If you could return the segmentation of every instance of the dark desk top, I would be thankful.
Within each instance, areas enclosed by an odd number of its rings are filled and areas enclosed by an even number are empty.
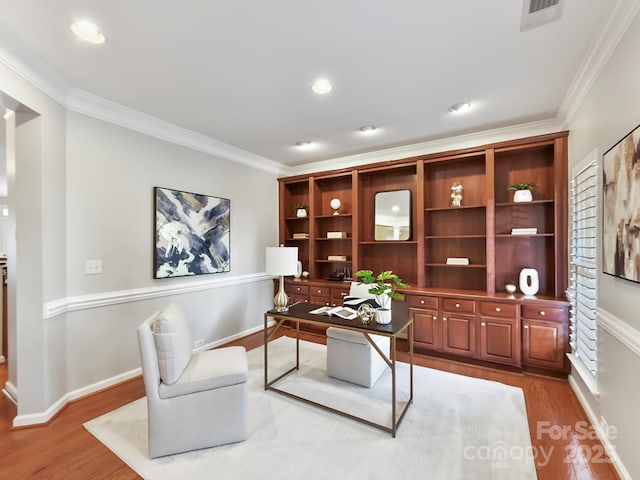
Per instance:
[[[351,320],[343,319],[339,317],[320,314],[313,314],[308,312],[323,306],[306,303],[300,303],[290,306],[288,312],[277,312],[274,308],[264,314],[273,318],[297,320],[305,322],[331,326],[343,327],[349,329],[381,334],[388,336],[392,336],[396,335],[408,327],[411,322],[406,302],[394,302],[392,304],[392,320],[390,324],[377,324],[374,319],[368,324],[363,324],[358,318]]]

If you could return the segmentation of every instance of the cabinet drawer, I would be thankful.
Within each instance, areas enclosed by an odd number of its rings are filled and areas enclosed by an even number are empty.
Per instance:
[[[484,302],[479,302],[479,308],[481,315],[484,315],[496,317],[513,318],[517,317],[518,308],[518,304],[511,304],[495,302]]]
[[[410,295],[408,301],[409,299],[409,307],[414,308],[423,308],[438,309],[438,297],[433,297],[422,295]]]
[[[309,287],[305,285],[285,284],[285,291],[290,294],[303,295],[308,295],[309,291]]]
[[[315,286],[310,286],[309,291],[311,296],[330,297],[330,294],[331,290],[329,287]]]
[[[561,307],[542,306],[530,305],[523,305],[522,310],[523,317],[535,319],[558,321],[563,321],[566,317],[566,310]]]
[[[312,295],[310,298],[310,302],[312,305],[331,306],[331,301],[329,297],[315,296]]]
[[[474,313],[475,309],[474,300],[466,300],[447,298],[443,298],[442,303],[442,307],[443,311],[454,312]]]
[[[344,297],[348,295],[349,291],[349,288],[337,288],[333,287],[335,288],[331,288],[331,299],[341,304],[342,304]]]

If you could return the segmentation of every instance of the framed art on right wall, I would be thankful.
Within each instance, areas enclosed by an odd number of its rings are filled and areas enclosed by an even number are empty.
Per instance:
[[[638,126],[604,154],[603,159],[603,272],[618,277],[640,283],[640,126]]]

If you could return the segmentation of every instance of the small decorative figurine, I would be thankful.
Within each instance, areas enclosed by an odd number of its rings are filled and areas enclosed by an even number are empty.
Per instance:
[[[452,198],[451,205],[453,207],[461,207],[462,205],[462,191],[463,187],[462,186],[459,182],[455,182],[452,186],[451,189],[452,193],[451,194],[451,200]]]

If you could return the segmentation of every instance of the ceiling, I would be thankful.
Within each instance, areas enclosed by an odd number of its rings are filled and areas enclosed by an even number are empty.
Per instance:
[[[249,153],[253,157],[292,166],[517,125],[557,119],[571,96],[612,15],[623,1],[563,0],[560,20],[522,32],[523,0],[397,0],[393,1],[329,0],[318,2],[299,0],[186,0],[178,3],[149,0],[0,0],[0,29],[30,66],[72,91],[88,93]],[[84,43],[73,36],[68,26],[77,19],[93,20],[108,38],[102,46]],[[329,77],[334,87],[331,93],[318,97],[309,88],[317,77]],[[472,109],[464,115],[450,113],[448,107],[456,102],[471,102]],[[365,136],[358,132],[364,124],[379,127],[375,135]],[[294,146],[299,141],[315,141],[315,148],[304,152]]]

